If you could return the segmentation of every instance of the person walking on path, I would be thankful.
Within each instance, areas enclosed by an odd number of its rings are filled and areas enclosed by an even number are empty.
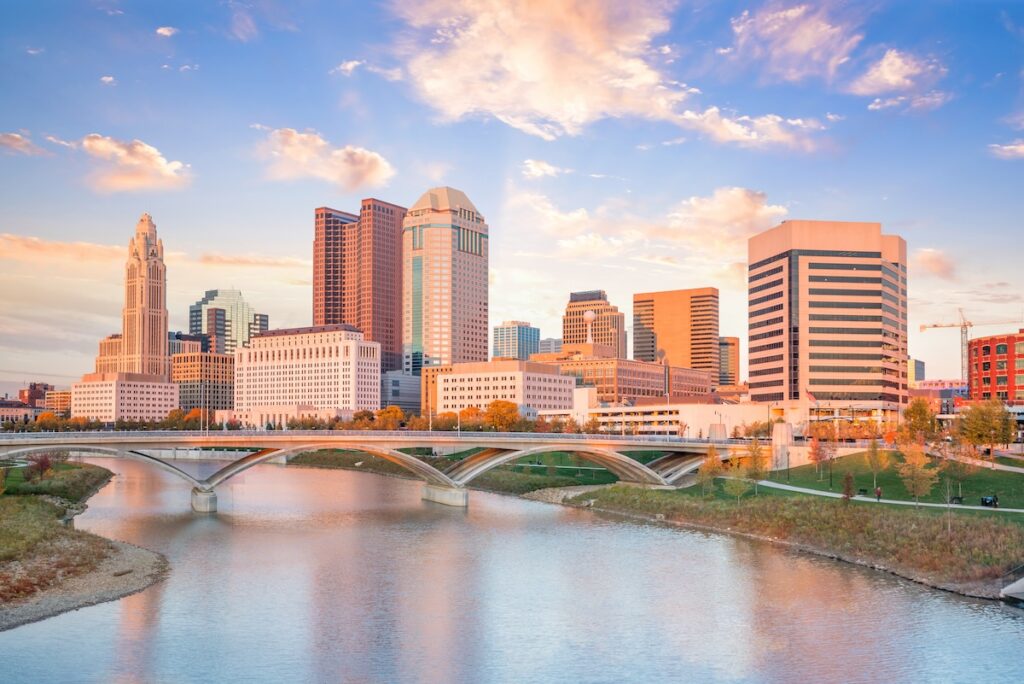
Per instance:
[[[880,502],[882,495],[882,490],[880,486],[876,486],[874,493],[875,493],[876,498],[876,502]]]

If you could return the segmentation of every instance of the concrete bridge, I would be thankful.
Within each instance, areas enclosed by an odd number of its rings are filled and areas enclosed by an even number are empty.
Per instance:
[[[273,459],[283,461],[297,454],[324,449],[342,449],[362,452],[398,464],[424,481],[423,499],[452,506],[468,505],[467,484],[487,470],[530,456],[553,451],[571,452],[616,474],[622,482],[655,487],[671,487],[698,468],[712,441],[663,436],[470,432],[358,431],[302,431],[113,431],[0,434],[0,457],[24,457],[36,452],[59,450],[131,458],[168,471],[192,485],[192,508],[201,512],[216,512],[216,487],[236,475],[260,463]],[[202,480],[149,452],[184,448],[246,449],[250,452]],[[480,450],[442,470],[399,449],[415,448]],[[713,442],[724,460],[747,455],[747,442],[740,439]],[[661,453],[659,457],[645,464],[628,454],[640,451]]]

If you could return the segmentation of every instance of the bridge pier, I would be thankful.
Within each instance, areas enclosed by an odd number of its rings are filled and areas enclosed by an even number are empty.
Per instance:
[[[468,507],[468,490],[460,487],[445,487],[426,483],[423,485],[422,496],[423,500],[450,506],[461,507]]]
[[[214,490],[203,490],[196,487],[191,490],[191,506],[193,511],[201,513],[215,513],[217,510],[217,496]]]

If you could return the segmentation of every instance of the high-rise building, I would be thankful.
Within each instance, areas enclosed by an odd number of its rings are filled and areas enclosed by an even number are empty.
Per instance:
[[[916,388],[920,382],[926,379],[925,362],[922,360],[912,358],[908,360],[908,386],[911,388]]]
[[[633,294],[633,359],[707,371],[716,381],[720,373],[719,352],[719,289],[709,287]]]
[[[572,292],[563,317],[563,330],[562,341],[563,345],[595,344],[603,345],[611,348],[615,358],[627,358],[627,343],[624,313],[609,303],[606,293],[602,290]]]
[[[462,191],[448,187],[438,187],[426,191],[409,210],[403,224],[403,304],[403,371],[419,375],[424,367],[488,360],[488,227],[483,216]]]
[[[231,353],[245,346],[251,337],[268,330],[269,320],[267,315],[258,313],[245,301],[240,291],[233,289],[215,289],[206,291],[203,297],[189,307],[189,334],[204,334],[210,337],[209,349],[216,353]]]
[[[749,389],[752,401],[774,402],[798,400],[811,402],[832,417],[836,408],[891,418],[908,400],[907,375],[907,289],[906,242],[896,235],[884,235],[878,223],[793,220],[751,237],[748,244]]]
[[[211,410],[209,411],[233,409],[234,393],[234,357],[230,355],[196,350],[178,353],[172,356],[171,381],[179,385],[179,407],[187,412],[196,408]]]
[[[561,338],[545,338],[540,340],[539,339],[538,349],[538,353],[547,354],[560,352],[562,347],[562,342]]]
[[[719,337],[719,351],[720,367],[718,383],[722,386],[734,386],[739,384],[740,368],[739,341],[739,337]]]
[[[494,327],[492,358],[513,358],[521,360],[528,360],[530,355],[539,352],[539,329],[531,326],[528,322],[520,321],[504,321],[502,324]]]
[[[155,376],[167,381],[170,369],[168,352],[166,296],[166,269],[163,259],[164,251],[162,241],[158,238],[155,224],[149,214],[143,214],[137,224],[135,234],[128,245],[128,258],[125,268],[125,296],[122,314],[122,332],[108,337],[101,341],[95,369],[97,373],[119,372]]]
[[[18,397],[19,401],[29,406],[38,407],[43,407],[47,393],[55,389],[53,385],[41,382],[30,382],[26,388],[19,390]]]
[[[71,404],[71,389],[66,390],[53,390],[47,391],[44,403],[44,408],[58,416],[65,417],[70,416]]]
[[[209,350],[209,338],[205,335],[193,335],[178,331],[168,333],[168,352],[172,358],[175,354],[188,353],[195,353]]]
[[[359,216],[325,207],[315,209],[313,320],[315,325],[346,324],[362,330],[367,339],[381,343],[384,371],[402,368],[401,338],[402,332],[402,232],[406,208],[373,198],[363,199]]]

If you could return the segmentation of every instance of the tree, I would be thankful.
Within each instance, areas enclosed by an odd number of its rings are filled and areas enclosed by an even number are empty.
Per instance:
[[[52,470],[52,462],[50,454],[45,452],[30,455],[27,459],[29,465],[24,468],[24,479],[27,481],[40,480],[45,478]]]
[[[1008,443],[1012,435],[1012,420],[1001,401],[997,399],[993,399],[970,406],[961,415],[959,427],[960,436],[969,444],[990,451],[995,445]]]
[[[469,406],[459,411],[458,415],[461,427],[461,430],[479,430],[483,423],[484,412],[478,406]]]
[[[912,439],[922,439],[928,441],[933,440],[938,430],[937,418],[927,399],[920,397],[915,397],[903,412],[904,428]]]
[[[581,428],[581,433],[592,434],[597,434],[601,432],[601,426],[596,417],[590,417]]]
[[[854,481],[852,473],[848,470],[844,473],[843,484],[843,488],[842,497],[845,503],[849,503],[853,496],[854,488]]]
[[[823,473],[821,465],[827,457],[826,450],[818,436],[813,436],[808,451],[808,457],[811,462],[815,464],[819,481],[823,478]]]
[[[749,476],[753,481],[755,496],[758,492],[758,482],[766,478],[769,472],[769,465],[767,455],[764,448],[756,437],[747,445],[747,468]]]
[[[963,496],[962,489],[963,482],[976,473],[979,467],[971,460],[977,458],[977,453],[972,445],[962,442],[954,442],[952,451],[945,460],[943,470],[949,480],[956,483],[959,498]]]
[[[697,476],[702,488],[702,494],[706,496],[707,492],[707,485],[712,484],[715,478],[723,472],[724,467],[722,461],[714,444],[709,444],[707,454],[697,472]]]
[[[890,460],[890,455],[888,451],[880,449],[877,439],[873,438],[869,444],[865,456],[866,465],[873,475],[873,489],[877,489],[877,475],[888,468]]]
[[[916,443],[911,443],[904,447],[903,454],[904,458],[903,463],[896,465],[905,488],[914,498],[916,505],[922,496],[928,496],[935,484],[939,475],[938,469],[929,468],[929,460],[923,445]]]
[[[384,430],[397,430],[406,419],[404,411],[398,406],[391,405],[377,411],[375,417],[375,421],[377,429]]]
[[[40,430],[49,431],[57,431],[61,425],[61,421],[52,411],[45,411],[38,416],[36,420],[36,425]]]
[[[750,491],[751,485],[747,467],[741,464],[740,459],[734,458],[731,462],[729,467],[728,476],[724,483],[723,488],[728,495],[736,498],[738,504],[741,497]]]
[[[488,405],[482,417],[483,424],[492,429],[499,432],[508,432],[513,430],[520,419],[519,409],[515,403],[505,400],[495,400]]]

